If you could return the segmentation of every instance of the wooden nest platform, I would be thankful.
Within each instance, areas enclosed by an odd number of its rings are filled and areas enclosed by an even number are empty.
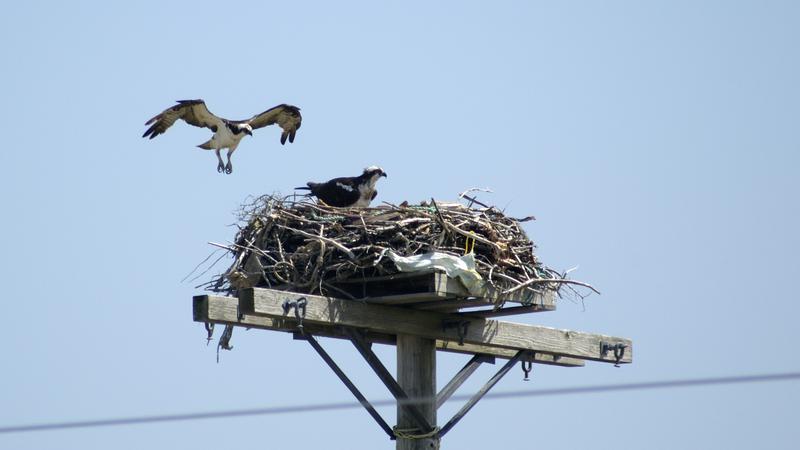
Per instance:
[[[429,201],[418,204],[385,205],[369,208],[336,208],[294,197],[260,196],[241,208],[239,230],[232,245],[222,246],[232,253],[234,261],[230,268],[205,285],[206,289],[235,296],[243,289],[264,288],[379,303],[405,305],[442,312],[467,312],[484,317],[555,309],[555,300],[565,286],[574,294],[583,297],[576,287],[595,290],[587,284],[568,279],[562,274],[543,265],[534,254],[535,247],[520,224],[533,218],[510,218],[497,208],[467,206],[463,204]]]

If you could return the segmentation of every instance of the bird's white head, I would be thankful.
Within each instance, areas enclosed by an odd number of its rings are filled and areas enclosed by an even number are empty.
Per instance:
[[[367,178],[376,179],[380,177],[389,177],[383,169],[378,166],[371,166],[364,169],[363,177]]]
[[[363,187],[369,191],[373,191],[378,180],[382,177],[387,177],[387,174],[380,167],[376,166],[371,166],[364,169],[364,173],[359,177],[362,181],[360,183]],[[360,190],[363,188],[359,188]]]
[[[241,124],[240,127],[245,133],[251,136],[252,136],[253,130],[253,129],[250,124],[244,123],[245,124]]]

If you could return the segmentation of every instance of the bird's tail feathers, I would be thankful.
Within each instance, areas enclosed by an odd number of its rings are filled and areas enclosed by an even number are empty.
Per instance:
[[[212,150],[213,148],[211,144],[212,141],[210,140],[206,142],[196,146],[202,149],[208,150]]]

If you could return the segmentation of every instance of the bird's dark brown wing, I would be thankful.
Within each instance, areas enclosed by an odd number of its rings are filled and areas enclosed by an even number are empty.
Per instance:
[[[178,119],[182,119],[189,124],[195,126],[208,128],[216,132],[219,126],[224,126],[224,120],[211,113],[207,108],[203,100],[179,100],[176,105],[166,110],[147,121],[144,125],[150,125],[150,128],[142,135],[151,139],[163,133],[173,125]]]
[[[308,185],[313,195],[328,205],[336,207],[348,207],[352,206],[358,201],[360,194],[357,186],[352,178],[337,178],[323,183],[317,183],[309,182]]]
[[[281,104],[260,113],[245,121],[240,121],[247,123],[254,129],[260,128],[275,124],[279,125],[283,131],[280,142],[284,145],[288,137],[289,143],[293,142],[297,131],[301,127],[302,118],[299,108],[293,105]]]

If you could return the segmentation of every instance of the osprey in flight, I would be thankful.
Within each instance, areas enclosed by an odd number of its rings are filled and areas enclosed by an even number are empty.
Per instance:
[[[308,182],[306,187],[298,187],[294,189],[303,190],[310,190],[312,195],[328,205],[336,207],[368,207],[373,199],[378,195],[375,186],[380,177],[387,177],[387,175],[380,167],[372,166],[365,169],[361,176],[353,177],[347,177],[335,178],[323,183]]]
[[[301,124],[302,119],[299,108],[291,105],[282,104],[269,109],[246,120],[229,120],[215,116],[207,108],[204,100],[179,100],[176,105],[163,111],[144,124],[152,126],[142,135],[151,139],[163,133],[175,123],[178,119],[182,119],[190,125],[208,128],[214,132],[210,140],[197,146],[206,150],[215,150],[218,161],[218,172],[232,173],[231,156],[245,135],[252,135],[253,130],[277,123],[282,128],[281,145],[285,144],[287,137],[290,143],[294,141],[295,135]],[[224,165],[219,151],[227,147],[227,164]]]

